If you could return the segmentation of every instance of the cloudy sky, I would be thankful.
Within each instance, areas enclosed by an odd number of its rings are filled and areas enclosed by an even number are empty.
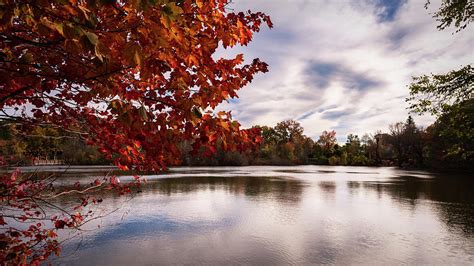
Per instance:
[[[434,1],[427,11],[424,7],[424,0],[249,0],[235,0],[230,7],[237,11],[245,10],[262,11],[271,16],[274,26],[272,30],[264,29],[255,35],[253,42],[248,46],[219,51],[219,55],[226,57],[243,52],[247,60],[257,57],[268,63],[270,71],[265,74],[259,74],[253,82],[239,92],[239,97],[221,105],[219,109],[232,110],[233,116],[247,127],[258,124],[272,126],[285,119],[296,119],[304,126],[306,135],[317,138],[323,130],[336,130],[339,142],[344,142],[347,134],[353,133],[361,135],[366,132],[371,133],[378,129],[387,130],[389,124],[405,120],[408,115],[406,100],[411,76],[432,73],[442,73],[474,61],[474,30],[473,26],[456,34],[454,27],[441,32],[436,29],[437,22],[429,15],[439,7],[439,1]],[[426,126],[434,120],[428,116],[414,116],[417,125]]]

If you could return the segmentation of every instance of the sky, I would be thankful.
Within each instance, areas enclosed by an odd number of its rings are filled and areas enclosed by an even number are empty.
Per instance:
[[[406,120],[409,112],[405,100],[409,93],[408,87],[412,76],[434,73],[443,73],[474,62],[474,30],[472,26],[458,33],[452,27],[443,31],[436,30],[437,23],[431,14],[441,6],[439,1],[432,1],[427,11],[424,7],[425,0],[234,0],[230,6],[235,12],[249,10],[263,12],[270,16],[274,24],[274,29],[264,28],[254,35],[253,41],[247,47],[236,47],[218,52],[218,56],[229,57],[242,52],[248,63],[254,58],[259,58],[269,64],[269,72],[257,75],[252,83],[239,91],[239,97],[219,106],[219,110],[231,110],[233,115],[245,128],[254,125],[273,126],[280,121],[291,119],[299,121],[304,128],[307,136],[317,139],[324,130],[336,130],[339,143],[344,141],[350,132],[361,136],[365,133],[373,133],[377,130],[387,131],[389,124]],[[419,126],[428,126],[435,119],[428,115],[419,116],[415,114],[414,119]]]

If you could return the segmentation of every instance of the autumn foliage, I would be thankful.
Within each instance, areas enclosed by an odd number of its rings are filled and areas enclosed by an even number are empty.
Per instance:
[[[229,0],[184,0],[84,1],[70,0],[52,1],[2,0],[0,5],[0,117],[4,123],[21,124],[26,127],[39,125],[59,129],[80,136],[123,169],[160,171],[170,164],[178,164],[181,157],[178,145],[183,142],[192,143],[193,152],[212,154],[217,148],[231,151],[248,149],[260,141],[258,129],[242,130],[238,122],[233,121],[229,112],[214,113],[214,108],[220,103],[238,95],[237,91],[251,81],[256,73],[267,71],[267,65],[258,59],[245,61],[242,53],[231,59],[217,58],[215,54],[218,47],[226,48],[238,45],[247,45],[263,23],[272,28],[269,17],[259,12],[236,13],[228,9]],[[3,175],[0,189],[2,204],[14,210],[14,214],[8,214],[2,209],[0,224],[3,229],[0,240],[2,261],[7,260],[18,263],[36,263],[59,251],[60,247],[56,239],[58,230],[78,227],[92,217],[85,207],[98,203],[98,199],[89,197],[88,193],[106,187],[122,194],[130,191],[130,187],[120,185],[114,177],[63,191],[56,190],[48,180],[16,173]],[[79,204],[71,210],[64,210],[54,205],[49,207],[60,214],[49,218],[41,205],[52,203],[48,200],[67,194],[81,195]],[[14,220],[28,224],[25,229],[10,226]]]
[[[133,166],[139,169],[160,170],[170,163],[176,164],[179,157],[178,142],[186,140],[192,141],[194,150],[212,153],[216,148],[216,139],[222,139],[223,149],[244,149],[258,138],[250,135],[257,133],[241,130],[237,122],[231,120],[230,113],[224,112],[213,114],[212,110],[221,102],[237,96],[236,92],[252,80],[255,73],[267,71],[267,65],[256,58],[247,65],[241,53],[232,59],[217,59],[213,57],[219,45],[224,48],[248,44],[263,22],[272,27],[269,17],[259,12],[233,13],[226,9],[228,1],[108,1],[8,1],[2,1],[0,29],[0,107],[5,118],[52,125],[81,134],[90,143],[100,147],[100,151],[125,169]]]

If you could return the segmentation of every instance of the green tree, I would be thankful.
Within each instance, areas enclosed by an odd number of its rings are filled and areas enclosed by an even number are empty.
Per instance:
[[[366,165],[368,164],[368,160],[364,153],[364,147],[363,147],[359,138],[357,135],[349,134],[346,143],[344,147],[347,158],[347,164],[354,165]],[[341,157],[341,162],[342,160],[342,155]]]
[[[462,170],[474,171],[474,99],[470,99],[455,106],[448,111],[443,113],[432,126],[427,129],[430,143],[428,147],[429,151],[429,166],[433,168],[443,168],[447,170],[455,169],[457,170],[464,169]]]
[[[444,0],[441,2],[441,6],[437,12],[435,12],[433,16],[440,24],[436,27],[440,30],[443,30],[453,25],[459,31],[466,28],[468,24],[474,20],[474,2],[471,0]],[[428,0],[425,5],[426,9],[430,4],[430,0]]]
[[[474,68],[469,64],[458,70],[453,70],[445,74],[436,74],[414,77],[410,88],[410,97],[406,99],[410,104],[410,109],[414,112],[420,114],[428,112],[437,116],[437,120],[425,135],[421,134],[421,139],[430,139],[430,164],[448,163],[448,158],[457,158],[453,160],[449,159],[450,165],[454,162],[459,166],[467,166],[472,158],[472,132],[474,131],[472,109],[472,101],[474,94]],[[443,30],[453,25],[458,32],[467,27],[470,22],[474,21],[474,2],[470,0],[443,0],[440,9],[433,15],[439,23],[438,29]],[[418,158],[423,159],[423,148],[417,148]],[[426,5],[430,4],[429,0]]]
[[[399,167],[404,166],[408,166],[412,167],[417,166],[422,166],[424,153],[423,153],[425,141],[424,143],[423,138],[423,130],[417,127],[412,117],[409,115],[405,123],[401,122],[396,123],[389,126],[390,134],[388,141],[392,146],[394,148],[396,161]]]
[[[307,137],[303,135],[304,130],[300,123],[294,120],[286,120],[278,123],[274,128],[275,136],[276,136],[277,152],[279,157],[297,164],[304,163],[306,160],[305,156],[309,153],[310,149],[305,149],[304,145],[308,146],[310,142],[306,141]]]
[[[61,138],[59,131],[53,128],[37,126],[33,128],[29,134],[24,136],[26,140],[27,146],[27,153],[34,157],[42,157],[46,159],[55,158],[57,154],[61,152],[60,143],[61,145]]]
[[[269,160],[275,159],[277,155],[277,150],[276,152],[277,144],[277,138],[278,140],[277,134],[273,128],[267,126],[263,126],[259,128],[261,128],[262,140],[260,151],[260,155],[262,159]]]
[[[6,123],[3,120],[0,124],[0,165],[4,164],[8,165],[17,164],[23,164],[25,159],[26,149],[26,143],[19,138],[20,133],[14,124]]]
[[[407,100],[410,104],[410,109],[414,112],[421,114],[427,112],[435,115],[439,115],[460,103],[474,97],[474,69],[470,64],[458,70],[451,71],[446,74],[434,75],[429,76],[425,75],[417,77],[413,77],[413,83],[409,86],[410,96]]]
[[[301,126],[300,123],[294,120],[287,120],[280,122],[275,126],[274,130],[276,134],[277,138],[277,142],[282,143],[290,142],[295,140],[297,138],[302,136],[304,130]]]
[[[423,137],[424,131],[416,126],[413,117],[409,116],[405,123],[404,133],[403,139],[403,143],[409,165],[414,166],[423,166],[424,162],[424,148],[425,142]]]
[[[379,134],[382,132],[378,131],[374,135],[370,134],[364,134],[361,139],[361,141],[364,153],[367,159],[367,164],[370,165],[378,165],[381,163],[380,156],[379,148],[380,146],[380,139]]]

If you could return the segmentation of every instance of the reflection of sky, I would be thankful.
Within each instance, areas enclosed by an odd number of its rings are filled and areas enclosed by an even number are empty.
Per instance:
[[[473,209],[473,198],[464,194],[461,186],[454,187],[463,197],[441,195],[437,191],[439,185],[448,190],[454,183],[444,183],[423,172],[407,172],[384,168],[346,167],[324,167],[308,166],[299,168],[291,167],[248,167],[245,171],[267,173],[262,177],[236,177],[231,170],[243,172],[243,168],[227,168],[230,172],[214,173],[215,178],[191,177],[194,169],[175,169],[175,174],[185,170],[187,177],[173,177],[150,182],[150,189],[140,194],[120,211],[104,218],[99,229],[84,234],[84,240],[79,250],[72,255],[65,257],[64,261],[85,264],[105,264],[188,263],[220,264],[239,263],[255,264],[354,263],[365,264],[369,263],[452,264],[466,263],[474,259],[473,231],[464,232],[456,230],[446,222],[441,209],[450,209],[448,205],[464,206],[461,211],[467,212]],[[121,198],[105,199],[104,205],[116,206]],[[70,243],[64,254],[69,254],[75,245]],[[456,222],[469,223],[469,216]],[[250,183],[253,188],[252,193],[247,192]],[[199,168],[199,176],[206,168]],[[470,180],[465,187],[473,186]],[[451,214],[459,214],[459,209]],[[473,227],[467,224],[464,229]]]
[[[224,219],[218,221],[214,223],[210,223],[202,221],[197,221],[188,223],[157,215],[158,216],[150,216],[145,219],[127,219],[124,221],[103,231],[100,231],[92,237],[90,241],[87,241],[83,247],[86,248],[92,248],[98,246],[105,245],[109,242],[119,239],[130,239],[138,241],[154,235],[167,234],[178,231],[185,234],[190,233],[195,233],[227,226],[231,226],[232,220]]]

